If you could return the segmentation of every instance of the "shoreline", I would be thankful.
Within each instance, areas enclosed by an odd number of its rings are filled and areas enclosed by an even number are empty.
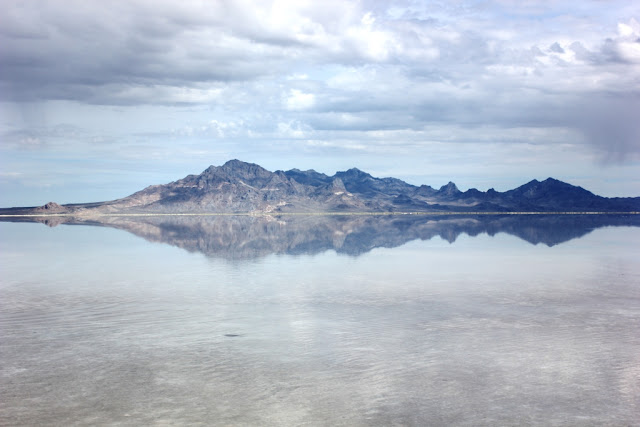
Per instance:
[[[506,212],[462,212],[456,211],[428,212],[417,211],[413,212],[237,212],[229,213],[219,212],[213,213],[209,212],[201,213],[96,213],[86,214],[62,213],[56,214],[52,213],[32,214],[0,214],[0,219],[5,218],[68,217],[88,218],[111,217],[142,217],[165,216],[270,216],[274,217],[283,216],[389,216],[412,215],[426,216],[469,215],[484,215],[489,216],[496,215],[640,215],[638,211],[621,212],[591,211],[528,211]]]

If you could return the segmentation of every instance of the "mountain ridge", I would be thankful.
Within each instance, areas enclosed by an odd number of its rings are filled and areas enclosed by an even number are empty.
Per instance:
[[[210,166],[198,175],[190,175],[166,184],[152,185],[123,198],[105,202],[59,205],[53,202],[37,207],[0,209],[0,215],[41,214],[87,214],[148,213],[152,214],[191,213],[265,213],[358,212],[400,213],[407,212],[640,212],[640,197],[610,198],[599,196],[581,187],[572,185],[550,177],[542,181],[534,179],[516,188],[501,193],[491,188],[485,192],[472,188],[462,193],[452,181],[436,190],[428,185],[415,186],[393,177],[377,178],[357,168],[340,171],[331,176],[312,170],[302,171],[298,169],[270,171],[256,164],[233,159],[220,166]]]

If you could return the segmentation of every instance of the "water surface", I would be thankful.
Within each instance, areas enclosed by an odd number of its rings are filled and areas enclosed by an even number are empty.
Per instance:
[[[48,228],[40,224],[0,223],[0,425],[165,425],[169,424],[262,425],[635,425],[640,418],[640,246],[640,228],[634,226],[592,227],[566,238],[532,244],[521,236],[542,236],[540,229],[508,234],[502,231],[451,234],[451,223],[436,233],[428,222],[395,227],[395,241],[384,238],[388,224],[340,222],[340,226],[292,221],[217,220],[162,226],[151,223],[119,228],[67,225]]]

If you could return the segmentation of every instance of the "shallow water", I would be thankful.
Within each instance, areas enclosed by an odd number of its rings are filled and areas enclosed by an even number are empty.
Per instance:
[[[331,248],[289,251],[259,251],[259,256],[227,257],[216,248],[215,256],[161,243],[152,243],[125,231],[102,227],[0,223],[0,425],[165,425],[170,424],[255,425],[635,425],[640,419],[640,227],[605,227],[553,246],[533,245],[510,234],[459,235],[452,244],[438,236],[395,245],[372,245],[355,257]],[[286,238],[300,238],[298,229]],[[243,240],[233,250],[247,246]]]

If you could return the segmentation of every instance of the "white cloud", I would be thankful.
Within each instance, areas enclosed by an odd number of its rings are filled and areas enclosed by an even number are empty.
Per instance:
[[[285,105],[288,110],[305,110],[313,107],[315,103],[315,95],[311,93],[305,93],[300,90],[296,89],[291,89],[288,95],[285,100]]]
[[[640,63],[640,23],[632,18],[628,24],[618,23],[618,37],[615,41],[619,55],[624,59],[630,62]]]
[[[629,23],[631,24],[618,23],[618,32],[619,36],[627,38],[627,37],[631,37],[636,36],[637,38],[638,33],[637,29],[638,25],[637,21],[633,20]],[[636,27],[636,29],[633,28]]]
[[[277,137],[281,138],[285,138],[300,139],[309,137],[312,131],[309,127],[299,122],[293,121],[283,122],[278,123],[277,128]]]

